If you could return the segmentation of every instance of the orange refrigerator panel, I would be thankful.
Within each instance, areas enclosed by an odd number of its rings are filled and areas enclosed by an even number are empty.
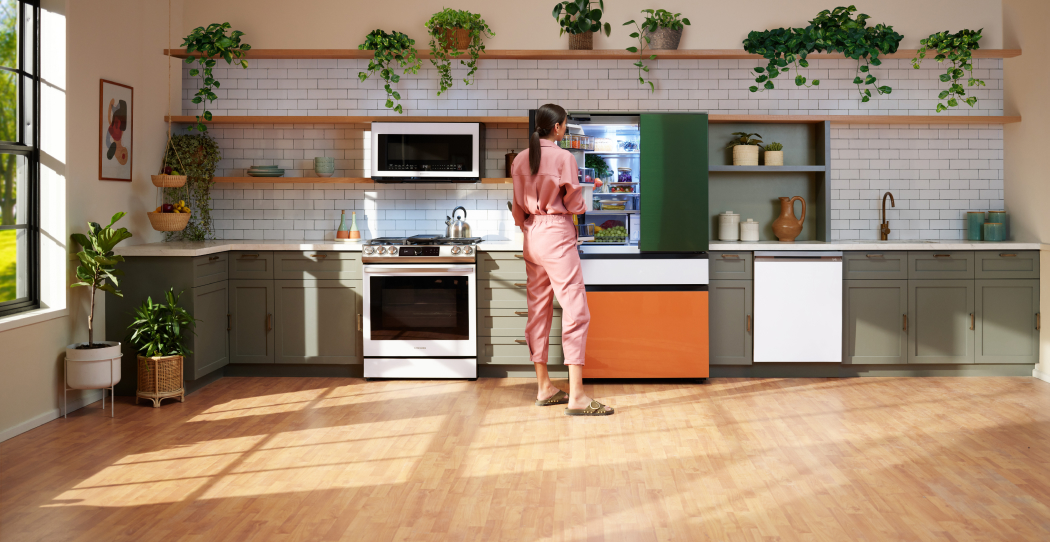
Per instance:
[[[585,357],[584,378],[707,378],[709,374],[708,321],[708,291],[588,291],[587,296],[591,317]]]

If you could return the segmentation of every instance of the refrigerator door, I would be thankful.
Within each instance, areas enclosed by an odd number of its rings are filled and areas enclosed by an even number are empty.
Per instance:
[[[708,250],[709,233],[708,188],[708,114],[641,114],[640,182],[644,188],[641,200],[641,233],[639,248],[644,252],[702,252]]]

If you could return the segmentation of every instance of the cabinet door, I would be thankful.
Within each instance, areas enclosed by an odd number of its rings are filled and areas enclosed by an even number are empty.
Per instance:
[[[276,280],[275,341],[275,363],[304,364],[355,364],[362,362],[358,351],[360,331],[358,325],[361,312],[361,296],[362,280]]]
[[[274,302],[274,280],[231,280],[229,294],[230,330],[229,334],[231,363],[274,363],[274,341],[273,324]]]
[[[974,363],[974,343],[975,301],[973,280],[910,280],[909,285],[908,304],[909,308],[908,363],[955,364]]]
[[[228,333],[230,318],[228,307],[229,286],[227,280],[209,285],[193,288],[193,316],[196,320],[191,349],[193,353],[187,360],[186,374],[194,381],[228,364],[229,360]]]
[[[753,361],[753,329],[751,320],[753,312],[753,282],[749,280],[712,280],[709,285],[710,315],[709,319],[710,365],[751,365]]]
[[[641,148],[640,161],[640,190],[644,195],[640,198],[641,210],[641,234],[639,246],[642,251],[698,252],[708,249],[708,118],[707,114],[641,114],[640,119]]]
[[[975,341],[976,363],[1034,364],[1038,362],[1039,332],[1036,328],[1039,309],[1039,281],[1035,279],[1005,279],[1001,280],[976,280],[976,334]]]
[[[845,280],[844,285],[844,351],[843,364],[907,364],[907,340],[908,284],[906,280]]]

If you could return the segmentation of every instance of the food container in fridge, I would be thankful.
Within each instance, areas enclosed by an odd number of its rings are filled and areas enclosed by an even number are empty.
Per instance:
[[[633,178],[632,169],[629,167],[618,167],[617,170],[617,178],[616,182],[621,183],[628,183],[633,182]]]
[[[619,193],[630,194],[637,193],[638,189],[638,182],[613,182],[609,184],[609,193]]]
[[[627,210],[628,200],[612,199],[604,199],[600,201],[601,210],[609,210],[622,211]]]

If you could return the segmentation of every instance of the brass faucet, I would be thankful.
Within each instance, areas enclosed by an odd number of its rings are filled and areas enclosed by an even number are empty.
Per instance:
[[[886,216],[886,209],[885,205],[887,196],[890,198],[891,206],[895,207],[895,202],[892,193],[886,192],[882,199],[882,221],[880,229],[881,239],[882,241],[888,240],[888,236],[891,230],[890,230]]]

